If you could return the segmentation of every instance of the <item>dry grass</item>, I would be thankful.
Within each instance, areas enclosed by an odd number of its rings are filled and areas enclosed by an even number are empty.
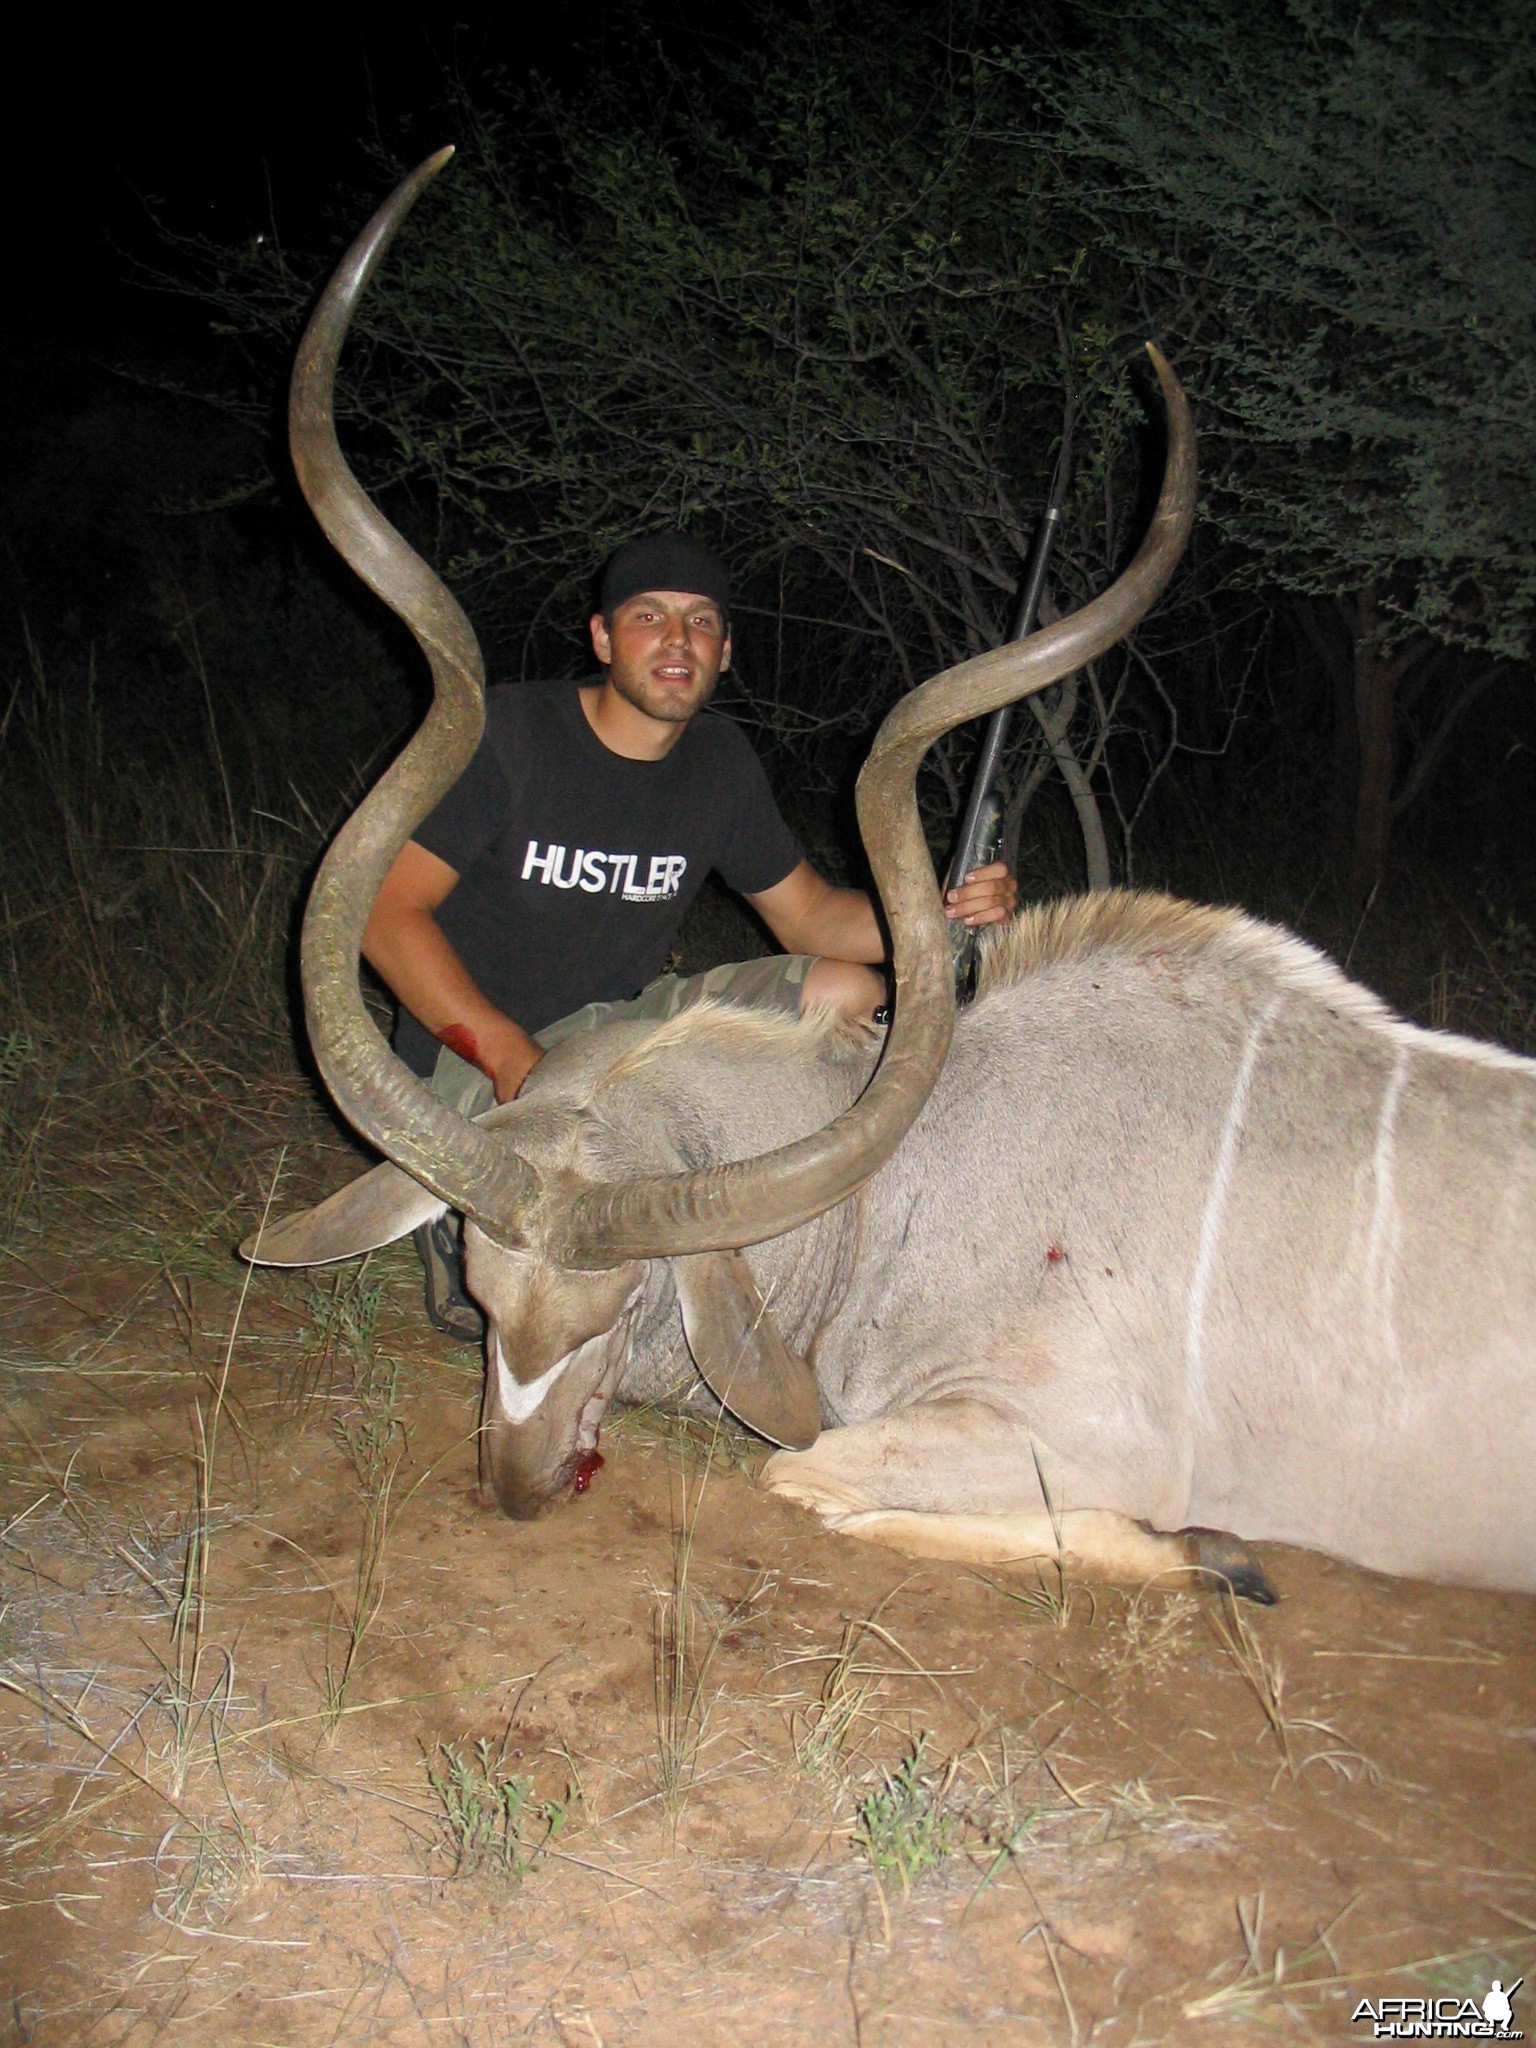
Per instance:
[[[832,1837],[846,1841],[871,1868],[887,1941],[891,1938],[887,1886],[906,1896],[919,1882],[942,1878],[948,1865],[961,1872],[971,1905],[1007,1870],[1023,1873],[1055,1860],[1121,1854],[1130,1840],[1155,1841],[1176,1852],[1224,1840],[1226,1824],[1207,1810],[1199,1796],[1171,1797],[1138,1780],[1109,1783],[1093,1779],[1066,1748],[1059,1732],[1049,1737],[994,1719],[945,1743],[924,1720],[950,1720],[951,1693],[963,1670],[924,1666],[891,1624],[889,1610],[912,1582],[899,1581],[869,1615],[845,1618],[837,1645],[800,1652],[773,1668],[778,1675],[821,1670],[815,1691],[784,1694],[797,1764],[829,1814]],[[1121,1667],[1136,1657],[1135,1645],[1116,1654]]]
[[[847,1773],[851,1758],[858,1754],[863,1732],[879,1726],[876,1704],[880,1696],[881,1667],[856,1662],[866,1636],[880,1632],[874,1618],[845,1622],[841,1645],[827,1661],[826,1675],[815,1699],[795,1716],[794,1749],[799,1767],[813,1778],[829,1776],[838,1781]]]
[[[1186,1656],[1209,1596],[1152,1586],[1119,1595],[1121,1606],[1117,1625],[1110,1639],[1113,1645],[1113,1668],[1125,1678],[1135,1677],[1144,1682],[1171,1670]]]
[[[1307,1993],[1314,1998],[1347,1983],[1331,1936],[1343,1918],[1343,1913],[1299,1950],[1289,1956],[1283,1945],[1272,1945],[1267,1961],[1264,1946],[1265,1895],[1261,1892],[1251,1899],[1237,1898],[1236,1914],[1243,1950],[1239,1971],[1216,1989],[1186,2002],[1182,2010],[1187,2019],[1216,2018],[1235,2021],[1257,2016],[1273,2001],[1294,2000]]]
[[[17,1274],[43,1286],[35,1255],[63,1232],[111,1242],[124,1266],[140,1265],[190,1338],[199,1318],[199,1289],[227,1279],[227,1253],[290,1133],[310,1138],[323,1130],[293,1056],[288,967],[295,899],[327,828],[297,785],[268,790],[252,765],[231,759],[208,709],[207,729],[157,742],[125,739],[92,687],[53,687],[36,653],[14,690],[0,739],[0,1201],[0,1249]]]
[[[1267,1730],[1281,1754],[1277,1772],[1295,1780],[1314,1767],[1348,1783],[1359,1777],[1379,1783],[1380,1769],[1328,1721],[1291,1712],[1286,1705],[1287,1676],[1281,1657],[1265,1648],[1257,1625],[1229,1593],[1222,1592],[1215,1610],[1214,1630],[1235,1671],[1261,1709]]]
[[[730,1463],[730,1446],[744,1435],[720,1412],[705,1425],[690,1417],[676,1417],[668,1448],[674,1471],[668,1573],[665,1583],[653,1588],[652,1653],[657,1791],[674,1826],[686,1803],[706,1743],[714,1699],[711,1674],[726,1634],[758,1619],[760,1604],[771,1591],[771,1580],[759,1573],[743,1595],[725,1602],[712,1598],[695,1583],[693,1568],[695,1537],[718,1453]]]

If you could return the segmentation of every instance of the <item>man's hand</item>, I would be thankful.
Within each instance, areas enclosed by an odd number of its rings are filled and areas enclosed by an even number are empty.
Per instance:
[[[543,1057],[543,1049],[516,1024],[488,1005],[483,1005],[486,1018],[478,1035],[463,1024],[452,1021],[442,1024],[436,1033],[442,1045],[464,1062],[477,1069],[492,1081],[496,1102],[502,1103],[514,1098],[533,1066]]]
[[[510,1020],[506,1020],[509,1027],[503,1042],[494,1042],[481,1048],[481,1058],[474,1063],[481,1066],[491,1079],[498,1104],[512,1100],[533,1068],[544,1056],[544,1049]]]
[[[1017,909],[1018,889],[1016,880],[1006,863],[998,861],[969,871],[961,885],[946,892],[944,907],[947,919],[962,921],[970,928],[1007,922]]]
[[[845,961],[877,964],[886,958],[885,942],[869,898],[862,891],[833,887],[803,860],[780,885],[747,898],[786,951]],[[970,927],[1006,922],[1016,912],[1018,884],[1005,862],[996,862],[970,871],[962,884],[945,896],[945,915]]]

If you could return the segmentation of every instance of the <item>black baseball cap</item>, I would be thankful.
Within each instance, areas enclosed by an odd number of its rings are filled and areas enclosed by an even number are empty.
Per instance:
[[[696,593],[713,600],[728,623],[731,593],[729,573],[716,554],[684,533],[673,531],[637,536],[620,545],[604,566],[599,585],[599,609],[606,618],[624,601],[648,590]]]

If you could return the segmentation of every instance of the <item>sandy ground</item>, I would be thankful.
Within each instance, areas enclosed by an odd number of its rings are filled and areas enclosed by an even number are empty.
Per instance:
[[[25,1239],[5,1263],[0,1737],[5,1838],[0,1870],[0,2042],[24,2044],[273,2043],[771,2043],[1352,2041],[1359,1998],[1483,1994],[1536,1968],[1536,1645],[1532,1602],[1379,1579],[1299,1551],[1264,1552],[1282,1604],[1265,1612],[1170,1588],[1114,1589],[915,1563],[833,1536],[752,1484],[761,1449],[740,1434],[643,1414],[614,1423],[591,1491],[522,1527],[483,1509],[473,1488],[478,1362],[424,1327],[407,1253],[328,1279],[260,1277],[240,1308],[229,1223],[213,1213],[179,1239],[62,1258]],[[1514,2019],[1536,2035],[1536,1994],[1519,1992]]]

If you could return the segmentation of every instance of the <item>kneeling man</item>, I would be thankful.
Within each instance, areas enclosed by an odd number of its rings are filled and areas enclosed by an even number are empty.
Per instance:
[[[731,720],[706,708],[731,655],[729,579],[717,557],[680,533],[659,533],[628,541],[607,562],[589,632],[602,676],[587,682],[506,686],[488,691],[485,735],[468,769],[392,864],[364,931],[363,953],[401,1002],[396,1052],[466,1116],[513,1097],[545,1051],[571,1033],[617,1017],[665,1018],[709,995],[788,1011],[826,1004],[851,1018],[872,1017],[885,999],[885,942],[868,895],[831,885],[802,857],[747,740]],[[685,978],[662,972],[684,915],[711,868],[753,906],[785,953]],[[418,1231],[432,1323],[465,1342],[479,1341],[482,1318],[463,1292],[455,1218]],[[974,926],[1003,921],[1014,909],[1017,887],[1004,864],[975,869],[946,900],[946,915]]]

